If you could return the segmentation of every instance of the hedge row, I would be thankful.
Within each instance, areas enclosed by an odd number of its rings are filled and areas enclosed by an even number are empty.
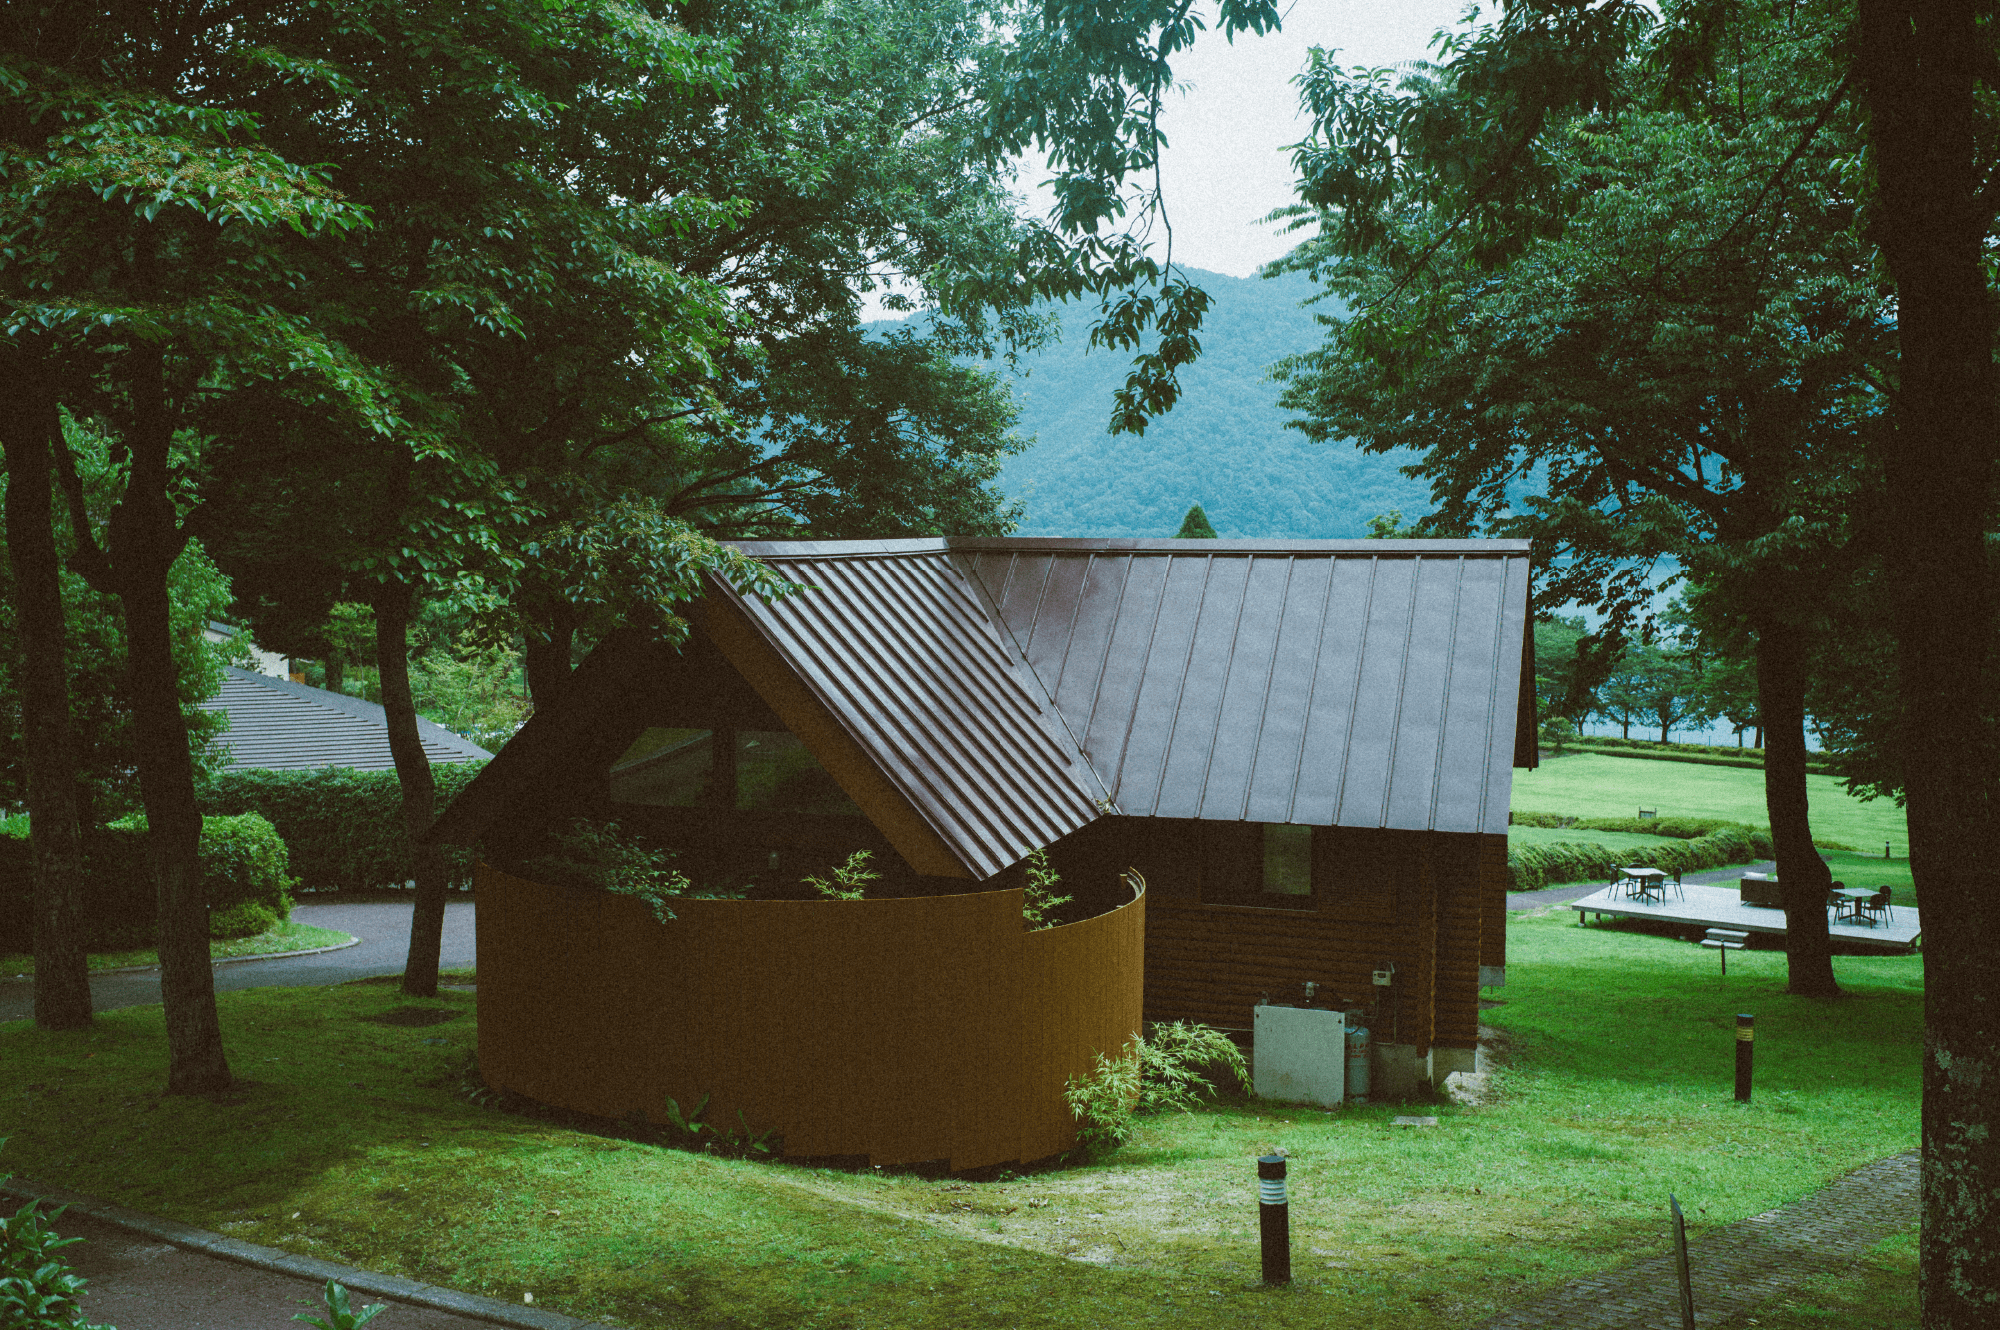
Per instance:
[[[289,850],[291,869],[305,890],[330,890],[403,885],[415,874],[405,849],[400,785],[394,771],[362,772],[344,767],[293,771],[255,769],[216,774],[199,795],[205,812],[221,814],[257,812],[275,826]],[[484,761],[432,765],[437,808],[441,809],[467,785],[484,765]],[[443,846],[448,877],[454,882],[470,881],[475,860],[471,848]]]
[[[1667,818],[1582,818],[1517,810],[1509,814],[1509,824],[1554,829],[1604,830],[1682,839],[1692,839],[1731,829],[1768,835],[1767,829],[1729,819],[1676,816]],[[1821,850],[1853,851],[1858,847],[1829,838],[1813,837],[1813,845]]]
[[[1695,838],[1674,843],[1616,850],[1591,842],[1568,842],[1510,847],[1508,857],[1513,890],[1534,890],[1567,882],[1610,881],[1618,868],[1628,865],[1653,866],[1674,874],[1770,859],[1775,853],[1769,834],[1761,829],[1728,826]]]
[[[1580,737],[1566,740],[1562,746],[1565,751],[1587,752],[1602,755],[1761,770],[1765,767],[1763,750],[1724,748],[1701,745],[1661,744],[1656,741],[1623,740],[1612,738]],[[1834,759],[1809,756],[1805,765],[1809,774],[1841,775],[1841,769]]]
[[[236,938],[262,933],[289,918],[293,881],[287,870],[286,845],[266,819],[251,814],[232,817],[204,817],[199,851],[212,938]],[[142,815],[124,819],[85,838],[84,946],[94,952],[150,945],[156,934],[156,895],[146,863],[146,824]],[[0,952],[26,952],[33,949],[32,853],[25,835],[0,834]]]

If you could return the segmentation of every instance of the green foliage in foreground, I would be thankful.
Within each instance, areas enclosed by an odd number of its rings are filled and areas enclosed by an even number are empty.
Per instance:
[[[61,1249],[82,1239],[61,1237],[52,1226],[67,1206],[44,1212],[37,1201],[23,1204],[13,1216],[0,1218],[0,1325],[12,1330],[112,1330],[112,1326],[88,1326],[80,1323],[80,1301],[85,1291],[85,1280],[73,1274]],[[0,1175],[0,1185],[9,1181],[8,1175]]]
[[[1509,917],[1507,1002],[1481,1014],[1503,1036],[1490,1104],[1425,1106],[1441,1123],[1419,1132],[1390,1125],[1407,1107],[1378,1105],[1330,1113],[1254,1100],[1139,1118],[1127,1145],[1096,1165],[977,1181],[887,1170],[844,1171],[718,1158],[572,1130],[470,1104],[459,1094],[477,1029],[471,993],[406,1003],[389,984],[222,993],[217,999],[232,1062],[253,1079],[224,1096],[153,1098],[165,1059],[158,1007],[104,1012],[90,1031],[47,1033],[22,1022],[0,1027],[0,1053],[17,1083],[43,1086],[9,1099],[10,1163],[23,1174],[252,1241],[500,1298],[645,1329],[737,1325],[902,1330],[1206,1325],[1231,1330],[1461,1330],[1552,1287],[1666,1249],[1666,1192],[1681,1196],[1696,1234],[1796,1199],[1853,1167],[1918,1144],[1923,956],[1838,956],[1832,964],[1848,996],[1830,1003],[1787,995],[1783,953],[1754,947],[1733,957],[1724,983],[1710,954],[1683,942],[1532,913]],[[1253,1156],[1277,1147],[1290,1154],[1296,1286],[1270,1291],[1259,1284]],[[1730,1099],[1736,1011],[1758,1014],[1757,1092],[1748,1106]],[[447,1017],[428,1027],[376,1023],[410,1007]]]
[[[1513,804],[1526,809],[1559,809],[1578,818],[1631,818],[1640,807],[1656,809],[1662,821],[1679,817],[1712,818],[1759,826],[1768,821],[1762,772],[1718,766],[1637,760],[1592,753],[1574,753],[1530,770],[1516,770],[1512,776]],[[1808,794],[1814,838],[1878,850],[1885,840],[1892,842],[1898,857],[1907,853],[1908,830],[1905,812],[1886,800],[1865,801],[1848,794],[1839,778],[1828,775],[1807,775]]]

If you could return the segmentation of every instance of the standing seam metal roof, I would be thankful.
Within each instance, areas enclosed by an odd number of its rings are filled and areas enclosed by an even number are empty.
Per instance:
[[[1473,832],[1505,831],[1524,635],[1527,630],[1527,541],[1165,541],[975,538],[915,541],[744,543],[740,548],[811,591],[766,604],[728,594],[971,870],[984,877],[1099,816],[1105,797],[1124,815]]]
[[[1104,790],[1078,752],[1039,679],[1027,667],[941,540],[906,542],[746,543],[739,547],[790,580],[813,589],[767,603],[723,589],[974,874],[986,878],[1096,818]]]
[[[963,539],[950,542],[1069,723],[1119,811],[1128,815],[1476,832],[1505,831],[1523,636],[1527,629],[1528,545],[1522,541],[1141,542]]]

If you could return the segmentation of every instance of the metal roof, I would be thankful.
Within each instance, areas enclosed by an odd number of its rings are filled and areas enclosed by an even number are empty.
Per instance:
[[[216,741],[230,750],[223,770],[346,767],[362,770],[393,770],[384,709],[380,704],[227,666],[220,692],[200,704],[204,710],[227,712],[229,726]],[[432,763],[451,763],[490,758],[487,751],[419,715],[417,722],[423,749]]]
[[[724,592],[966,867],[984,879],[1096,818],[1105,791],[1083,759],[1042,685],[989,612],[943,541],[746,542],[738,547],[810,590],[767,603]]]
[[[1527,541],[1104,541],[997,538],[952,540],[949,545],[1048,692],[1119,811],[1127,815],[1475,832],[1505,832],[1527,616]]]

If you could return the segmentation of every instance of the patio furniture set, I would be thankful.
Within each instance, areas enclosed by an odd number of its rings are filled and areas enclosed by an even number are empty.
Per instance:
[[[1892,887],[1885,885],[1869,888],[1851,888],[1836,880],[1827,896],[1826,907],[1833,912],[1833,922],[1872,927],[1878,922],[1887,924],[1893,920]],[[1777,908],[1783,907],[1778,879],[1764,874],[1749,873],[1742,877],[1740,887],[1742,904]]]

